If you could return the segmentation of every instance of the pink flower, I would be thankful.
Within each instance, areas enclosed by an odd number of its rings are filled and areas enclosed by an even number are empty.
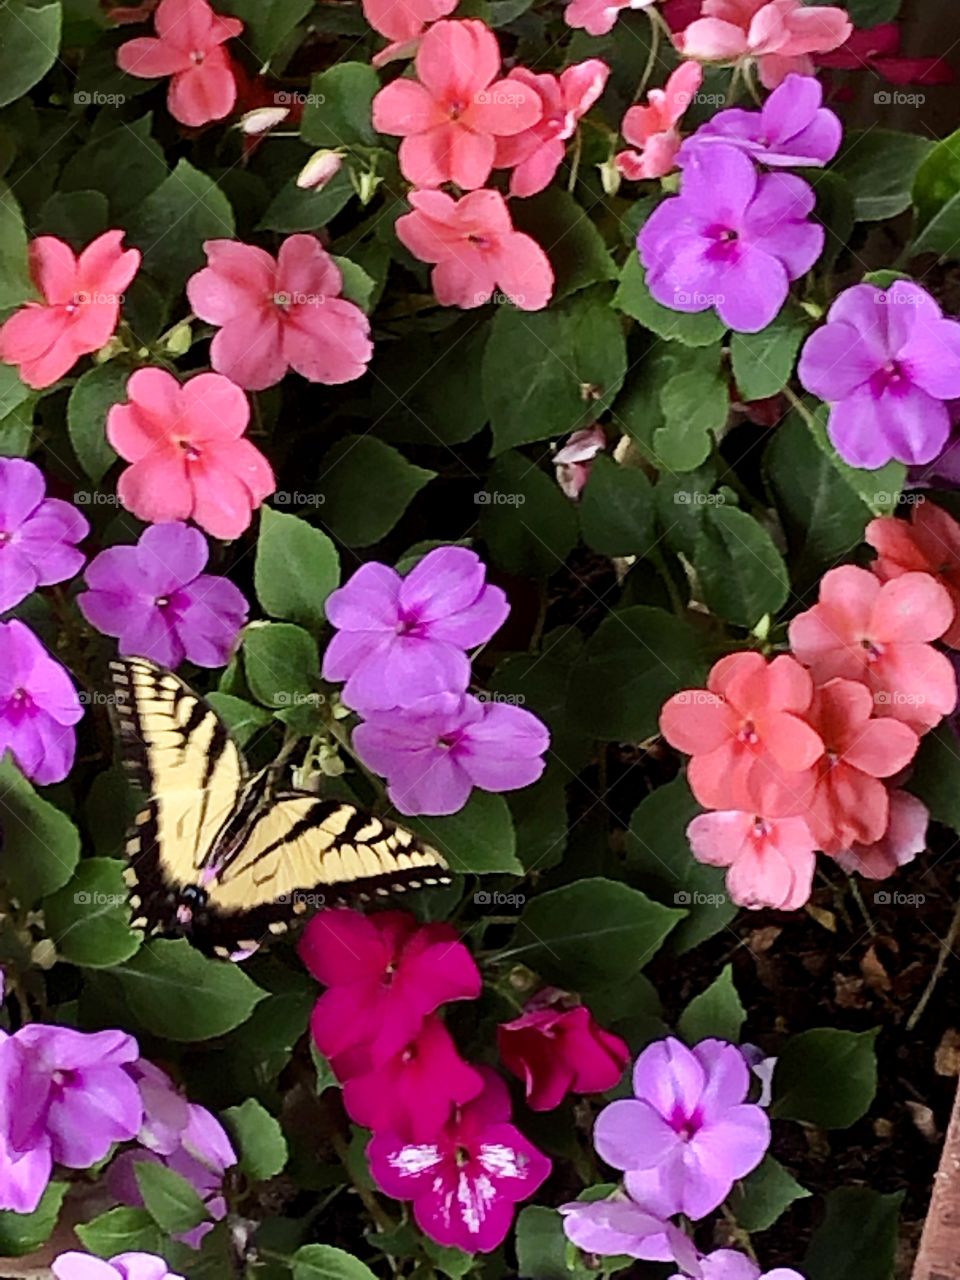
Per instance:
[[[204,244],[209,264],[191,277],[186,286],[190,303],[198,318],[221,327],[211,343],[211,362],[215,370],[248,390],[262,390],[280,381],[290,366],[308,380],[335,386],[362,376],[373,353],[369,322],[358,306],[340,297],[343,286],[341,271],[314,235],[294,234],[284,240],[276,259],[262,249],[230,240],[210,240]]]
[[[704,0],[701,16],[673,38],[678,50],[686,57],[709,61],[731,62],[745,56],[758,58],[761,82],[768,88],[776,88],[791,70],[810,76],[815,71],[810,54],[828,52],[841,46],[854,30],[845,10],[836,7],[805,5],[798,0]]]
[[[468,193],[458,200],[440,191],[413,191],[407,197],[414,210],[396,221],[397,237],[419,260],[436,264],[431,274],[431,283],[438,302],[467,309],[486,304],[498,287],[518,309],[530,311],[542,309],[550,299],[554,283],[552,267],[541,247],[528,235],[514,230],[506,202],[499,192],[485,189]]]
[[[819,684],[836,677],[864,682],[874,695],[875,714],[903,721],[921,734],[932,728],[956,707],[957,680],[949,659],[927,643],[940,638],[953,622],[954,608],[948,593],[930,574],[910,572],[883,584],[870,571],[853,566],[842,566],[826,573],[821,582],[818,604],[794,618],[789,627],[789,642],[798,659],[808,666]]]
[[[804,817],[765,819],[752,813],[736,811],[718,811],[698,815],[686,828],[693,855],[702,863],[729,868],[725,883],[734,902],[750,909],[768,907],[792,911],[804,905],[810,896],[815,865],[816,844]]]
[[[481,20],[441,20],[430,27],[422,39],[416,57],[417,80],[400,78],[383,88],[373,100],[373,126],[380,132],[402,137],[398,158],[403,175],[417,187],[437,187],[450,180],[466,190],[482,187],[495,163],[497,138],[521,133],[536,124],[543,111],[538,91],[517,80],[499,79],[500,52],[495,36]]]
[[[683,62],[671,75],[664,89],[653,89],[648,92],[648,105],[633,106],[626,113],[621,125],[621,131],[626,140],[639,150],[624,150],[616,155],[617,166],[626,179],[635,180],[663,177],[674,169],[676,156],[682,141],[677,126],[702,83],[703,73],[700,63]]]
[[[573,0],[567,6],[564,13],[564,20],[570,27],[585,29],[590,35],[597,36],[608,33],[614,26],[620,13],[625,9],[641,10],[650,7],[656,0]]]
[[[490,1252],[503,1242],[512,1224],[515,1203],[534,1194],[551,1172],[551,1161],[528,1142],[510,1122],[510,1100],[506,1087],[494,1073],[483,1070],[484,1092],[457,1112],[439,1136],[424,1143],[412,1143],[390,1133],[375,1134],[366,1151],[372,1176],[382,1191],[396,1199],[413,1201],[413,1215],[420,1228],[437,1243],[470,1251]]]
[[[251,513],[275,489],[274,475],[265,457],[243,435],[249,420],[249,404],[243,391],[226,377],[213,373],[199,374],[181,385],[173,375],[156,367],[134,371],[127,385],[128,402],[113,405],[107,416],[107,437],[119,456],[133,464],[118,479],[118,495],[123,505],[141,520],[163,523],[192,519],[214,537],[230,540],[237,537],[250,525]]]
[[[539,121],[522,133],[497,139],[496,168],[511,168],[510,194],[519,197],[531,196],[545,189],[552,180],[565,154],[565,142],[574,135],[579,121],[603,93],[609,74],[609,66],[600,59],[590,59],[565,69],[558,77],[551,74],[537,74],[524,67],[513,68],[507,78],[507,82],[516,80],[528,85],[540,95],[543,113]]]
[[[175,119],[188,126],[197,127],[227,116],[235,105],[237,88],[229,54],[223,47],[227,40],[240,35],[245,25],[238,19],[220,15],[204,0],[162,0],[153,15],[157,37],[135,38],[122,45],[116,54],[119,67],[128,74],[147,78],[172,77],[168,92],[168,108]]]
[[[75,1251],[68,1251],[59,1255],[50,1265],[50,1273],[58,1280],[185,1280],[180,1274],[170,1271],[164,1258],[154,1254],[142,1252],[127,1252],[116,1255],[108,1260]]]
[[[875,519],[866,526],[865,539],[879,554],[871,567],[881,580],[886,581],[914,572],[924,572],[933,576],[948,593],[955,609],[953,621],[941,638],[943,642],[953,648],[960,648],[960,524],[944,509],[929,501],[922,500],[910,510],[910,522],[888,516]]]
[[[363,14],[372,27],[391,41],[402,42],[410,41],[421,35],[427,25],[450,14],[457,6],[457,0],[363,0]]]
[[[925,850],[929,811],[919,799],[901,789],[889,792],[889,819],[886,831],[879,840],[870,845],[854,844],[850,849],[834,855],[836,861],[848,874],[857,873],[871,880],[885,879]]]
[[[0,327],[0,361],[18,366],[22,381],[38,390],[52,385],[68,372],[82,355],[99,350],[109,341],[117,327],[123,290],[130,284],[140,266],[141,256],[137,249],[121,250],[124,231],[111,229],[94,240],[77,257],[66,243],[52,236],[39,236],[29,246],[30,276],[43,301],[26,303]]]
[[[551,992],[545,1000],[543,995],[530,1002],[522,1016],[498,1027],[497,1040],[499,1053],[505,1067],[524,1082],[527,1102],[532,1110],[545,1111],[557,1107],[567,1093],[598,1093],[613,1088],[619,1081],[630,1055],[628,1046],[621,1038],[601,1029],[586,1006],[565,1007],[565,993]]]
[[[423,1022],[417,1034],[393,1056],[363,1075],[353,1076],[342,1086],[344,1107],[353,1121],[377,1132],[396,1134],[407,1140],[424,1142],[433,1140],[450,1119],[455,1109],[477,1096],[483,1088],[483,1077],[461,1058],[449,1033],[438,1015],[430,1014]]]
[[[605,449],[607,442],[604,430],[598,424],[572,433],[565,443],[553,456],[557,482],[564,494],[573,500],[578,499],[590,475],[592,461],[596,455]]]
[[[815,731],[801,718],[808,710],[814,690],[810,675],[792,658],[783,654],[769,663],[758,652],[735,653],[718,661],[710,673],[707,690],[688,690],[675,695],[662,707],[660,730],[671,745],[692,756],[688,770],[689,785],[700,804],[711,809],[737,809],[773,817],[796,813],[806,774],[822,754],[824,745]]]
[[[299,955],[311,973],[328,988],[316,1002],[311,1021],[311,1032],[319,1050],[329,1058],[340,1080],[371,1070],[395,1054],[418,1033],[426,1017],[448,1001],[478,998],[483,983],[475,963],[454,929],[446,924],[419,925],[412,915],[402,912],[384,912],[366,916],[352,910],[323,910],[310,920],[300,942]]]

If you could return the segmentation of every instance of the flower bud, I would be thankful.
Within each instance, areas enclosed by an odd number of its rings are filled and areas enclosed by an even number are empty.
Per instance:
[[[244,113],[239,122],[239,128],[245,135],[256,136],[264,133],[283,122],[289,116],[289,107],[276,107],[257,108]]]
[[[615,196],[619,191],[622,176],[617,166],[615,157],[611,156],[604,163],[597,166],[600,174],[601,183],[604,193],[608,196]]]
[[[301,170],[296,180],[297,188],[320,190],[339,172],[342,165],[343,159],[341,154],[334,150],[322,149],[315,152]]]

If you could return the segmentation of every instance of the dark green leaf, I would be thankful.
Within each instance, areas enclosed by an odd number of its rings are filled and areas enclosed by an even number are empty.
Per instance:
[[[267,614],[309,627],[321,627],[324,621],[324,601],[338,584],[340,576],[339,558],[334,543],[320,530],[298,517],[265,506],[262,510],[254,571],[257,599]]]
[[[545,251],[550,259],[555,274],[554,302],[595,283],[617,279],[619,272],[602,237],[587,212],[567,191],[553,185],[545,191],[530,198],[513,202],[515,229],[530,235]]]
[[[341,440],[326,454],[320,467],[325,500],[323,511],[324,521],[336,536],[351,547],[367,546],[380,540],[392,529],[416,494],[435,477],[436,473],[410,463],[400,452],[374,437],[351,435]]]
[[[113,218],[125,223],[143,201],[155,191],[169,175],[163,149],[151,135],[153,116],[149,113],[132,123],[95,135],[71,156],[64,168],[58,187],[64,194],[93,189],[107,198]]]
[[[217,11],[228,13],[241,19],[246,26],[240,38],[244,46],[251,49],[260,62],[269,62],[281,47],[299,23],[310,14],[314,6],[313,0],[225,0]]]
[[[766,1156],[760,1165],[736,1186],[728,1202],[740,1227],[749,1232],[765,1231],[773,1226],[791,1204],[798,1199],[810,1197],[811,1192],[801,1186],[783,1166],[771,1156]]]
[[[893,1280],[898,1240],[898,1218],[904,1192],[884,1195],[865,1187],[847,1187],[830,1192],[826,1197],[826,1217],[812,1238],[801,1267],[803,1275],[812,1280]]]
[[[609,556],[644,556],[652,549],[654,542],[654,517],[653,490],[645,473],[638,469],[620,465],[604,454],[595,459],[588,482],[581,497],[580,507],[581,525],[585,542],[596,551]]]
[[[45,202],[33,225],[34,234],[55,236],[67,242],[76,252],[80,252],[94,239],[107,230],[110,216],[108,204],[105,196],[98,191],[79,190],[72,192],[57,191]]]
[[[59,955],[71,963],[92,968],[107,968],[130,958],[142,943],[142,934],[129,928],[130,911],[127,898],[128,892],[123,880],[124,863],[114,858],[85,858],[78,865],[72,880],[60,890],[45,899],[44,908],[46,932],[55,944]]]
[[[29,273],[27,254],[27,237],[19,204],[7,186],[0,181],[0,311],[15,307],[34,295],[34,287]]]
[[[939,141],[926,156],[916,173],[912,194],[916,212],[918,226],[921,230],[928,225],[935,216],[960,193],[960,129],[946,138]]]
[[[691,1046],[707,1038],[717,1038],[733,1043],[739,1043],[741,1027],[746,1017],[746,1013],[733,982],[732,966],[728,964],[707,988],[691,1000],[679,1018],[678,1031]]]
[[[328,1245],[312,1244],[301,1248],[293,1255],[292,1262],[293,1280],[377,1280],[373,1272],[357,1259],[340,1249]]]
[[[142,269],[166,287],[169,292],[178,292],[188,276],[205,264],[203,244],[207,239],[233,238],[235,234],[233,213],[227,198],[210,177],[196,169],[186,159],[181,159],[172,173],[140,203],[131,216],[128,240],[143,251]]]
[[[876,1030],[858,1033],[832,1028],[818,1028],[801,1033],[788,1040],[778,1059],[773,1080],[773,1101],[771,1113],[777,1117],[796,1120],[826,1128],[848,1128],[864,1115],[874,1099],[877,1083]]]
[[[225,723],[233,738],[242,746],[259,730],[271,723],[272,718],[269,712],[239,697],[216,691],[206,694],[206,699]]]
[[[278,191],[264,213],[259,224],[259,229],[288,233],[312,231],[325,227],[346,205],[355,194],[348,170],[344,167],[321,189],[300,189],[292,179]]]
[[[69,1183],[53,1181],[48,1184],[37,1207],[32,1213],[20,1214],[9,1211],[0,1211],[0,1256],[8,1258],[21,1256],[32,1253],[48,1241],[56,1225],[65,1196],[69,1188]]]
[[[86,476],[97,486],[117,459],[117,455],[106,438],[106,418],[110,407],[125,400],[125,387],[131,371],[112,362],[88,370],[81,376],[71,391],[67,406],[67,423],[71,443]]]
[[[258,623],[248,626],[244,633],[243,644],[244,667],[251,693],[266,706],[286,708],[316,703],[316,684],[319,678],[319,662],[316,643],[309,633],[297,626],[286,623]]]
[[[734,333],[731,340],[731,355],[734,375],[742,399],[747,401],[774,396],[789,381],[800,345],[809,327],[809,320],[798,307],[788,303],[767,328],[756,334]]]
[[[752,516],[737,508],[723,504],[714,504],[705,509],[694,560],[705,601],[712,612],[739,626],[752,627],[765,615],[774,615],[785,604],[789,596],[789,577],[783,559],[766,530]]]
[[[922,163],[932,151],[934,144],[928,137],[875,128],[847,133],[843,147],[833,167],[836,174],[845,180],[853,191],[855,214],[858,221],[879,221],[898,215],[910,206],[914,180]]]
[[[340,62],[312,78],[308,100],[301,124],[301,137],[314,147],[375,146],[379,139],[372,126],[371,107],[373,96],[380,87],[376,71],[367,62]]]
[[[108,1259],[124,1252],[144,1252],[160,1254],[165,1240],[153,1219],[145,1209],[119,1207],[107,1211],[85,1223],[78,1224],[73,1228],[86,1249],[99,1257]]]
[[[61,35],[61,6],[58,0],[6,0],[0,8],[0,106],[5,106],[23,95],[43,78],[57,60]]]
[[[149,1161],[142,1161],[134,1163],[134,1170],[138,1186],[147,1210],[156,1223],[166,1232],[180,1233],[192,1230],[207,1219],[207,1213],[204,1203],[191,1183],[172,1169],[162,1164]]]
[[[80,837],[72,821],[60,810],[36,793],[8,754],[0,762],[0,828],[3,832],[3,856],[0,872],[14,895],[25,907],[65,885],[70,879],[77,865],[80,851]]]
[[[559,569],[576,544],[578,535],[576,510],[552,478],[547,476],[536,464],[519,453],[511,452],[496,459],[483,488],[474,495],[479,511],[480,531],[494,561],[506,571],[520,576],[545,578]]]
[[[960,746],[952,726],[946,722],[924,736],[912,768],[908,789],[926,804],[934,820],[960,833]]]
[[[503,796],[474,790],[466,806],[457,813],[446,817],[397,818],[399,822],[415,831],[447,857],[452,871],[458,874],[472,872],[476,873],[503,872],[522,874],[523,868],[516,856],[516,839],[510,811]]]
[[[537,1205],[528,1205],[521,1210],[516,1223],[516,1245],[519,1276],[525,1280],[582,1280],[597,1273],[588,1270],[581,1262],[576,1262],[571,1270],[569,1263],[570,1254],[575,1252],[564,1234],[562,1216],[555,1209]]]
[[[240,1168],[252,1181],[264,1181],[280,1173],[286,1164],[288,1152],[287,1145],[280,1124],[255,1098],[247,1098],[242,1104],[227,1109],[223,1114],[223,1118],[234,1139],[240,1155]]]
[[[699,313],[689,313],[671,310],[653,299],[646,284],[645,275],[636,252],[631,252],[621,273],[620,283],[612,304],[661,338],[676,341],[686,346],[697,347],[710,346],[717,342],[726,331],[726,327],[712,309]]]

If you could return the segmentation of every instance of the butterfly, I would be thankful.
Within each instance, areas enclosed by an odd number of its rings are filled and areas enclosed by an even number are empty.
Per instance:
[[[207,702],[171,672],[146,659],[132,658],[111,662],[112,704],[125,766],[148,801],[136,816],[125,841],[129,864],[124,873],[136,927],[154,934],[187,936],[202,949],[224,956],[254,949],[264,935],[284,933],[291,920],[316,907],[355,899],[366,901],[408,889],[450,882],[449,867],[442,855],[409,830],[342,801],[280,787],[282,769],[271,766],[252,774],[222,719]]]

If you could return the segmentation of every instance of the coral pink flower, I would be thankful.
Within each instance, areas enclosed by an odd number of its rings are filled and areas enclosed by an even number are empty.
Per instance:
[[[687,690],[673,696],[661,710],[660,730],[671,745],[692,756],[687,775],[695,797],[706,809],[738,809],[774,817],[797,812],[798,799],[809,779],[804,776],[823,753],[823,743],[815,731],[801,718],[810,706],[814,688],[809,673],[788,655],[781,655],[769,663],[758,652],[735,653],[718,661],[710,673],[707,690]]]
[[[124,231],[111,229],[94,240],[77,257],[66,243],[53,236],[39,236],[29,246],[30,275],[43,301],[29,301],[0,326],[0,361],[18,366],[21,380],[35,389],[47,388],[64,376],[82,355],[97,351],[107,343],[116,330],[123,293],[138,271],[142,255],[137,249],[121,250]]]
[[[366,1074],[350,1078],[343,1086],[343,1103],[348,1114],[355,1122],[378,1132],[389,1132],[413,1141],[431,1141],[450,1119],[455,1109],[474,1098],[483,1090],[483,1077],[461,1058],[449,1033],[438,1016],[432,1013],[424,1021],[417,1034],[394,1055]]]
[[[499,1053],[505,1067],[524,1082],[527,1102],[532,1110],[545,1111],[557,1107],[567,1093],[598,1093],[613,1088],[619,1081],[630,1055],[628,1046],[621,1038],[601,1029],[586,1006],[570,1006],[564,992],[548,991],[531,1001],[521,1016],[498,1027],[497,1038]]]
[[[118,454],[132,465],[123,472],[117,484],[121,504],[142,520],[159,523],[192,519],[214,537],[230,540],[238,536],[249,526],[252,512],[276,488],[269,462],[243,434],[248,424],[250,411],[246,395],[227,378],[215,373],[199,374],[181,385],[173,375],[156,367],[135,371],[127,384],[128,403],[114,404],[107,415],[107,437]]]
[[[300,941],[299,956],[313,975],[328,988],[317,1001],[310,1025],[315,1044],[328,1057],[341,1080],[367,1071],[390,1058],[418,1033],[426,1017],[448,1001],[477,998],[481,991],[481,976],[470,954],[452,927],[444,923],[421,925],[407,912],[384,912],[366,916],[352,910],[336,909],[321,911],[310,920]]]
[[[340,296],[343,286],[341,271],[316,237],[308,234],[293,234],[284,240],[276,260],[263,249],[226,239],[205,241],[208,265],[193,275],[186,285],[191,306],[199,318],[221,327],[211,343],[211,363],[215,369],[246,389],[261,390],[280,382],[289,366],[309,380],[335,386],[362,376],[373,353],[369,322],[360,308]]]
[[[595,425],[574,432],[553,456],[557,482],[564,494],[573,500],[578,499],[589,477],[593,459],[606,448],[606,436],[602,427]]]
[[[363,0],[363,11],[367,20],[376,31],[395,42],[406,42],[419,37],[427,25],[450,14],[457,6],[457,0]]]
[[[154,14],[156,37],[135,38],[122,45],[116,53],[119,68],[131,75],[147,78],[171,77],[168,93],[168,108],[175,119],[190,127],[197,127],[227,116],[235,105],[237,88],[229,54],[223,47],[226,41],[241,34],[244,26],[242,20],[217,14],[205,0],[162,0]]]
[[[922,500],[912,508],[910,522],[891,517],[879,517],[868,524],[864,538],[879,553],[871,568],[882,580],[887,581],[911,572],[925,572],[933,576],[947,591],[955,608],[953,621],[942,637],[943,643],[960,649],[960,524],[942,508],[931,502]]]
[[[790,622],[789,640],[796,657],[809,667],[819,684],[836,677],[865,682],[874,696],[875,714],[902,720],[921,734],[934,726],[956,706],[957,680],[949,659],[927,643],[940,638],[953,622],[954,608],[948,593],[930,574],[910,572],[884,584],[870,571],[853,566],[842,566],[826,573],[820,584],[819,603]]]
[[[623,9],[638,10],[648,8],[656,0],[573,0],[567,6],[564,13],[564,20],[570,27],[584,29],[591,35],[596,36],[607,34],[613,27]]]
[[[527,312],[544,308],[552,293],[555,278],[547,255],[530,236],[514,230],[506,202],[499,192],[486,189],[469,193],[457,200],[439,191],[413,191],[407,196],[414,211],[396,219],[397,237],[419,260],[436,264],[431,274],[431,283],[438,302],[469,309],[488,303],[496,288],[502,291],[513,305]]]
[[[836,7],[805,5],[798,0],[704,0],[701,16],[673,38],[678,50],[686,57],[709,61],[732,62],[746,55],[758,59],[761,82],[768,88],[776,88],[791,70],[810,76],[814,70],[811,54],[828,52],[841,46],[854,30],[845,10]]]
[[[507,82],[516,80],[530,86],[540,95],[543,114],[535,125],[522,133],[497,139],[496,168],[511,168],[510,194],[519,197],[531,196],[545,189],[552,180],[565,154],[565,142],[575,133],[579,121],[601,96],[609,75],[609,66],[600,59],[590,59],[567,68],[558,77],[551,74],[537,74],[524,67],[513,68],[507,78]]]
[[[671,75],[664,89],[651,89],[648,94],[648,105],[633,106],[626,113],[621,125],[621,131],[626,140],[639,150],[624,150],[616,155],[617,167],[627,179],[636,180],[663,177],[674,169],[676,156],[682,141],[677,126],[702,83],[703,71],[699,63],[689,61],[681,64]]]
[[[420,1228],[437,1243],[471,1252],[497,1249],[511,1228],[515,1203],[532,1195],[548,1177],[552,1163],[510,1123],[510,1098],[504,1083],[491,1070],[483,1069],[483,1094],[459,1110],[440,1135],[425,1143],[409,1143],[396,1134],[377,1133],[367,1147],[367,1158],[374,1181],[388,1196],[413,1202],[413,1215]]]
[[[422,39],[416,57],[417,80],[400,78],[383,88],[373,100],[373,125],[379,132],[402,137],[398,157],[402,174],[417,187],[437,187],[448,180],[467,190],[483,186],[495,162],[496,138],[520,134],[537,123],[543,110],[538,91],[519,80],[497,79],[500,72],[500,50],[495,36],[481,20],[468,20],[441,20],[430,27]]]
[[[801,817],[766,819],[752,813],[736,811],[719,811],[698,815],[686,828],[693,855],[702,863],[729,868],[725,883],[734,902],[750,909],[769,907],[785,910],[794,910],[804,905],[810,896],[815,865],[816,843],[805,820]]]
[[[916,797],[902,790],[894,790],[889,793],[889,819],[887,829],[878,841],[870,845],[855,844],[848,850],[835,855],[835,860],[848,874],[857,873],[871,880],[886,879],[901,867],[913,861],[917,855],[925,850],[929,813],[925,805]]]

